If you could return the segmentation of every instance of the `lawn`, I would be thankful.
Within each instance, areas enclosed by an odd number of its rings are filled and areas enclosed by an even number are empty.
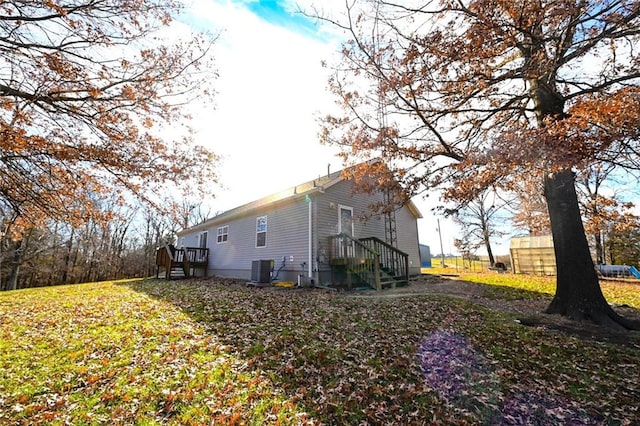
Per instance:
[[[509,299],[522,299],[544,295],[552,296],[555,292],[555,276],[540,276],[520,274],[500,273],[493,271],[476,272],[463,269],[450,267],[446,268],[435,267],[422,269],[423,274],[436,275],[452,275],[461,280],[492,285],[497,297]],[[600,284],[603,293],[608,302],[620,305],[627,305],[640,310],[640,280],[619,281],[611,280],[602,280]]]
[[[256,289],[235,282],[207,280],[107,282],[0,293],[0,424],[395,424],[593,424],[630,425],[639,423],[640,379],[640,340],[636,333],[623,343],[585,339],[542,328],[519,325],[509,313],[492,311],[462,300],[434,295],[370,298],[318,290]],[[504,290],[504,285],[495,287],[494,297],[517,297],[518,291]]]

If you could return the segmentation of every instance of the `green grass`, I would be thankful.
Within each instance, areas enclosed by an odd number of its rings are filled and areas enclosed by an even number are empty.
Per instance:
[[[206,325],[194,321],[175,305],[157,300],[126,285],[105,282],[92,284],[19,291],[0,295],[0,370],[0,423],[37,424],[101,424],[124,423],[162,424],[167,422],[179,424],[201,424],[213,421],[227,424],[242,418],[256,425],[272,419],[295,419],[300,412],[270,382],[260,371],[245,368],[246,361],[239,358],[215,336],[206,331]]]
[[[253,289],[239,284],[204,281],[153,281],[107,282],[0,293],[0,424],[356,424],[361,423],[384,424],[499,424],[508,420],[504,413],[525,413],[539,406],[550,425],[573,416],[604,424],[639,424],[640,385],[634,372],[640,371],[640,340],[633,334],[624,345],[579,338],[540,328],[525,327],[513,321],[513,317],[450,298],[430,296],[372,299],[318,291]],[[462,336],[478,357],[478,368],[463,372],[470,390],[452,398],[435,383],[425,380],[424,361],[417,357],[426,340],[439,333]]]
[[[490,285],[494,287],[493,292],[495,297],[509,299],[523,299],[547,295],[552,296],[555,292],[555,277],[505,273],[498,273],[494,271],[474,272],[449,267],[445,268],[423,268],[422,273],[435,275],[446,274],[457,275],[461,280]],[[602,281],[600,285],[605,298],[611,303],[630,306],[640,310],[640,282]]]

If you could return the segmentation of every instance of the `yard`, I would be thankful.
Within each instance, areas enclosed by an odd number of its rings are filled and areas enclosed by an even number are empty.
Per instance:
[[[0,424],[487,424],[597,424],[640,424],[640,336],[636,333],[618,335],[540,314],[550,297],[544,286],[501,283],[490,285],[425,277],[402,289],[381,292],[335,293],[321,290],[247,287],[244,283],[215,279],[171,281],[151,280],[96,283],[8,292],[0,295]],[[605,292],[610,301],[619,304],[626,315],[639,315],[640,285],[617,283]]]

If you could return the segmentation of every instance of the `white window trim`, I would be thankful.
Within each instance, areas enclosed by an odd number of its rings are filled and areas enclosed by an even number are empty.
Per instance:
[[[267,247],[267,242],[268,220],[268,216],[266,215],[261,215],[263,216],[258,216],[256,219],[256,226],[255,243],[255,247],[258,248],[263,248]],[[264,232],[265,236],[264,240],[265,244],[261,246],[258,245],[258,234]],[[259,220],[264,218],[265,222],[265,227],[264,231],[262,231],[258,232],[258,224]]]
[[[217,228],[216,239],[217,244],[223,244],[228,242],[229,236],[229,225],[225,225]],[[226,236],[226,239],[220,240],[221,235],[222,236]],[[225,228],[227,232],[224,232]],[[220,232],[222,229],[223,231],[222,233]]]

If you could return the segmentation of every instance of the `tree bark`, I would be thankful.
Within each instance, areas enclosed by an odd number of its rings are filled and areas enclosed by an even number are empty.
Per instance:
[[[601,291],[582,222],[575,187],[575,175],[570,169],[547,174],[544,178],[544,194],[548,205],[556,260],[557,276],[556,293],[546,313],[558,314],[577,320],[589,320],[601,325],[617,328],[640,329],[640,323],[623,318],[613,311]]]
[[[485,233],[484,240],[484,244],[487,251],[488,256],[490,265],[492,268],[495,264],[495,259],[490,242],[489,236]]]
[[[18,287],[18,279],[20,268],[22,264],[22,248],[23,240],[19,240],[14,243],[12,248],[13,250],[13,254],[10,265],[10,270],[7,281],[7,290],[16,290]]]

